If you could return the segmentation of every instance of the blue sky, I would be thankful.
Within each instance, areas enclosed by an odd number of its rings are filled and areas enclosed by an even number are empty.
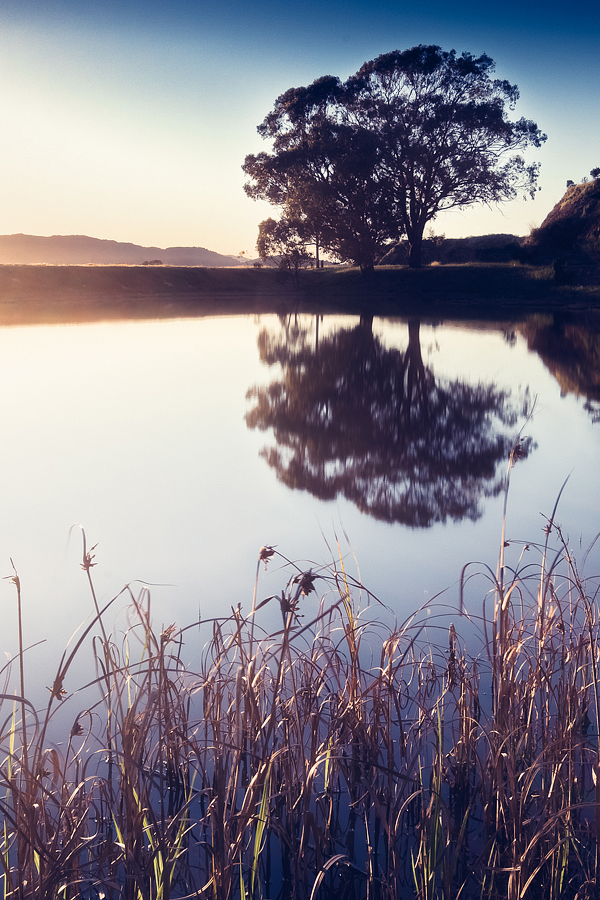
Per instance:
[[[436,231],[455,237],[488,232],[527,233],[531,224],[539,224],[564,191],[567,178],[578,181],[600,162],[600,20],[582,0],[563,6],[511,1],[496,6],[472,2],[418,4],[397,2],[237,2],[126,0],[0,0],[0,233],[83,234],[155,246],[199,245],[225,253],[254,252],[258,222],[273,212],[266,204],[254,203],[244,196],[242,165],[245,155],[267,147],[255,131],[278,95],[290,87],[309,83],[325,73],[346,78],[367,60],[392,49],[430,42],[459,52],[488,53],[496,62],[496,75],[518,84],[522,95],[515,114],[533,118],[549,137],[545,146],[530,157],[541,161],[541,193],[532,201],[451,213],[432,224]]]

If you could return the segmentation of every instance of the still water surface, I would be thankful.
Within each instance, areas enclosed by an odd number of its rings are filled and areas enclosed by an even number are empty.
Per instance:
[[[556,515],[580,556],[600,528],[600,427],[585,395],[594,397],[594,360],[586,374],[580,346],[569,364],[556,368],[558,331],[539,324],[521,328],[448,324],[440,326],[375,319],[371,324],[341,317],[316,318],[230,317],[0,328],[0,562],[0,575],[11,576],[11,557],[22,581],[25,643],[46,642],[29,653],[28,664],[50,681],[52,668],[74,630],[91,614],[92,604],[81,568],[81,524],[96,550],[95,580],[101,600],[108,600],[127,583],[150,583],[155,624],[188,624],[201,616],[225,615],[239,603],[250,609],[258,549],[268,543],[303,566],[328,564],[341,542],[347,564],[400,620],[445,588],[444,602],[456,605],[462,564],[478,559],[495,568],[501,531],[503,496],[496,491],[505,472],[508,443],[523,423],[522,410],[536,398],[534,414],[523,432],[531,438],[528,456],[513,469],[508,509],[508,537],[539,542],[564,479],[570,476]],[[0,650],[16,653],[15,588],[6,580],[0,588],[3,612]],[[289,575],[274,564],[259,587],[264,596],[280,591]],[[527,344],[543,347],[547,365]]]

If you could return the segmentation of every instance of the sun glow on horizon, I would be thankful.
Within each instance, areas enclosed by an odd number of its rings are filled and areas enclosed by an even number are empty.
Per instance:
[[[176,0],[167,11],[158,4],[133,4],[125,11],[110,2],[87,12],[72,0],[47,0],[40,9],[37,0],[18,4],[7,0],[0,36],[0,160],[0,234],[80,234],[150,246],[200,246],[233,256],[241,245],[253,256],[259,221],[278,212],[265,203],[255,203],[244,196],[242,164],[246,155],[268,148],[255,131],[279,94],[294,85],[305,84],[328,72],[344,78],[368,59],[401,43],[405,46],[428,42],[489,54],[497,61],[496,75],[518,83],[522,95],[515,114],[533,118],[548,135],[548,144],[530,156],[541,160],[541,192],[533,202],[514,201],[495,208],[476,207],[445,214],[433,222],[434,231],[455,237],[494,232],[526,234],[531,224],[539,225],[563,193],[568,177],[577,181],[599,162],[600,124],[590,117],[589,104],[600,88],[595,47],[598,24],[589,22],[576,47],[562,12],[548,13],[537,26],[535,45],[528,41],[524,19],[518,37],[505,27],[508,12],[491,27],[495,13],[452,14],[435,5],[418,14],[380,2],[368,11],[357,5],[354,18],[343,17],[334,41],[330,30],[316,27],[307,10],[301,14],[291,9],[277,19],[270,15],[271,2],[252,14],[237,1],[222,12]],[[332,16],[338,2],[329,4]],[[542,64],[552,57],[552,68]]]

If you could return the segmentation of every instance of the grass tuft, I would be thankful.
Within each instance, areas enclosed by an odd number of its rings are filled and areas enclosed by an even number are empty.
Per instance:
[[[521,547],[514,568],[507,563],[504,534],[498,569],[464,568],[461,603],[466,638],[433,607],[416,612],[404,625],[387,629],[366,619],[356,598],[366,594],[339,562],[320,572],[295,570],[279,596],[260,599],[260,569],[272,559],[287,562],[273,547],[261,548],[250,612],[235,608],[229,617],[203,621],[204,642],[200,666],[193,672],[184,661],[184,647],[198,627],[152,629],[149,591],[125,592],[130,604],[129,626],[121,635],[106,626],[107,607],[99,608],[92,579],[93,554],[84,547],[84,569],[94,608],[94,620],[60,662],[45,711],[35,711],[25,697],[21,642],[17,691],[0,695],[6,707],[0,721],[0,860],[4,898],[122,898],[128,900],[292,898],[296,900],[395,900],[417,896],[427,900],[574,899],[596,895],[600,860],[600,766],[597,581],[584,578],[553,514],[541,543]],[[50,737],[69,706],[61,686],[73,661],[91,638],[96,661],[95,702],[76,713],[61,744],[51,744]],[[282,627],[267,634],[260,620],[262,609],[278,603]],[[468,596],[479,591],[482,577],[486,582],[481,615],[467,614]],[[12,578],[22,603],[17,572]]]

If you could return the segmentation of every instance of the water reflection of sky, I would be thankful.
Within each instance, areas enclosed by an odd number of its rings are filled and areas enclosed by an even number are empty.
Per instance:
[[[0,329],[0,547],[1,575],[11,575],[11,556],[22,580],[26,644],[46,638],[46,646],[30,651],[31,666],[45,671],[92,608],[80,563],[80,536],[70,526],[81,522],[96,551],[98,566],[93,570],[100,596],[106,600],[136,578],[159,586],[151,589],[156,624],[186,624],[198,617],[225,614],[237,603],[250,607],[258,547],[273,543],[287,557],[325,565],[336,552],[336,538],[355,555],[363,581],[401,618],[448,585],[447,602],[455,603],[461,566],[469,560],[483,560],[495,567],[501,528],[502,497],[487,500],[479,520],[439,523],[427,529],[411,529],[366,517],[348,500],[319,501],[306,491],[293,491],[280,483],[258,452],[272,436],[246,427],[247,390],[280,376],[280,367],[261,364],[256,343],[261,327],[279,328],[276,317],[233,318]],[[526,388],[538,397],[535,416],[527,430],[538,446],[513,472],[507,531],[512,539],[542,540],[543,514],[549,515],[564,479],[572,473],[557,514],[577,551],[589,544],[598,528],[600,425],[593,426],[580,398],[562,397],[559,385],[520,335],[512,347],[500,331],[421,326],[423,362],[440,378],[493,382],[517,396]],[[11,584],[0,587],[4,626],[0,650],[16,651],[16,615]],[[407,324],[375,320],[372,331],[389,347],[407,347]],[[280,590],[288,576],[273,566],[260,587],[265,596]],[[327,319],[321,325],[321,339],[335,324]],[[349,554],[348,568],[356,573],[356,564]],[[315,599],[306,599],[308,615]]]

